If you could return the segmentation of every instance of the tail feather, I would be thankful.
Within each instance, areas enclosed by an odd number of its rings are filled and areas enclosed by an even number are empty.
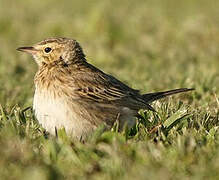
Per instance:
[[[144,102],[150,103],[154,101],[165,97],[168,96],[179,93],[190,91],[194,90],[194,88],[179,88],[181,89],[176,89],[167,91],[159,92],[144,94],[142,95],[144,100],[146,101]]]

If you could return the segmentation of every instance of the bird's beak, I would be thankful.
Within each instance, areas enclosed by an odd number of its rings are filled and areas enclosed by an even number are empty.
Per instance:
[[[15,49],[19,51],[28,53],[33,54],[37,52],[38,50],[33,47],[18,47],[20,48]]]

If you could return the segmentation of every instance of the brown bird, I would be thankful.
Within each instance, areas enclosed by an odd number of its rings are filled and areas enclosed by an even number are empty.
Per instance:
[[[87,62],[85,56],[81,47],[76,40],[65,38],[49,38],[30,47],[20,47],[17,50],[29,53],[33,56],[39,68],[35,76],[35,91],[33,105],[36,117],[45,129],[52,134],[55,134],[56,129],[64,127],[67,133],[71,136],[79,139],[83,139],[88,136],[91,132],[101,124],[104,124],[108,129],[112,126],[117,119],[121,127],[126,124],[130,127],[134,126],[137,114],[140,109],[150,110],[155,111],[149,104],[158,99],[174,94],[194,90],[192,89],[183,88],[162,92],[158,92],[141,95],[139,91],[131,88],[114,77],[103,72]]]

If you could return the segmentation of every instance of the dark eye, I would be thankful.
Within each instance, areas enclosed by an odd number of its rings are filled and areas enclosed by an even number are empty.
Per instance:
[[[47,47],[43,50],[47,53],[49,53],[52,49],[49,47]]]

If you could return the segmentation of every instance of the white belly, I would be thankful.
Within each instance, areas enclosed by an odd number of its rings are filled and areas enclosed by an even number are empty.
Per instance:
[[[48,91],[42,91],[38,92],[37,89],[35,92],[33,104],[33,108],[35,112],[36,117],[39,122],[46,130],[52,134],[55,134],[55,128],[59,129],[64,127],[67,133],[68,134],[72,136],[80,139],[83,136],[87,135],[94,128],[89,122],[84,119],[81,119],[80,114],[80,113],[73,111],[77,108],[74,108],[74,103],[69,103],[68,100],[63,97],[58,97],[54,98]]]

